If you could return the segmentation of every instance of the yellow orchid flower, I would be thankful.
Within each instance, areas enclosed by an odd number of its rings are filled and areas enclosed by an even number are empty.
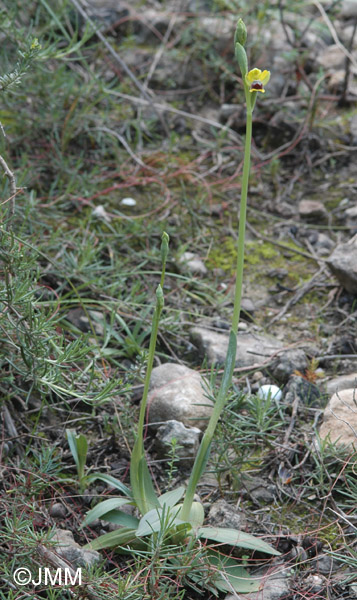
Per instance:
[[[254,68],[247,73],[245,77],[246,84],[250,87],[249,92],[260,92],[265,93],[264,87],[268,82],[270,78],[270,71],[266,70],[262,71],[258,68]]]

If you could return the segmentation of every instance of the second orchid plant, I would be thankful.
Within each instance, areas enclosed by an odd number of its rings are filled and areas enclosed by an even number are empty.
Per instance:
[[[139,427],[131,457],[130,472],[131,489],[127,488],[119,481],[117,487],[126,497],[110,498],[96,505],[86,516],[85,525],[99,518],[123,525],[120,529],[101,536],[88,545],[94,549],[117,547],[128,552],[144,545],[149,538],[151,548],[157,539],[163,540],[163,529],[168,544],[176,543],[178,547],[194,549],[198,545],[206,544],[208,549],[206,556],[215,572],[214,585],[218,590],[244,593],[258,590],[261,582],[250,577],[248,572],[236,560],[217,551],[212,543],[227,544],[233,547],[240,547],[275,555],[280,553],[260,539],[238,530],[203,526],[204,512],[202,504],[194,500],[197,485],[208,461],[211,446],[216,427],[225,405],[231,384],[236,359],[237,337],[241,306],[247,202],[252,132],[252,116],[258,95],[265,92],[265,86],[270,78],[270,71],[254,68],[249,71],[246,50],[247,31],[243,21],[239,18],[234,39],[235,55],[241,71],[246,103],[246,131],[241,193],[234,304],[225,368],[210,420],[201,442],[190,476],[187,488],[181,487],[161,495],[157,495],[146,460],[143,443],[143,431],[148,392],[160,315],[163,307],[163,286],[168,246],[168,236],[164,233],[161,250],[163,267],[161,281],[157,291],[157,302],[153,321],[144,391],[140,411]],[[132,504],[139,510],[141,517],[129,515],[120,509],[125,504]]]

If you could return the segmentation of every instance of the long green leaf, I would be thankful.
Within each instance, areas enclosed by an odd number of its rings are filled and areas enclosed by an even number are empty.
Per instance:
[[[66,429],[66,434],[68,443],[78,471],[79,471],[79,459],[77,450],[76,437],[76,433],[75,431],[70,429]]]
[[[161,506],[156,495],[149,470],[146,461],[145,456],[141,454],[140,459],[138,456],[140,449],[135,443],[131,458],[130,473],[131,484],[134,500],[139,509],[141,514],[145,514],[152,509]]]
[[[174,507],[170,509],[165,509],[160,507],[151,510],[142,517],[137,528],[136,533],[136,537],[142,537],[156,533],[166,526],[168,530],[177,525],[181,525],[185,523],[180,519],[176,517],[180,510],[180,507]]]
[[[93,522],[94,520],[99,519],[105,516],[105,514],[119,507],[130,503],[130,500],[121,498],[110,498],[110,499],[103,501],[98,504],[86,514],[83,524],[87,525]]]
[[[135,529],[124,527],[123,528],[110,532],[99,537],[88,544],[84,545],[84,549],[88,549],[99,550],[105,548],[125,545],[136,539]]]
[[[133,529],[137,529],[139,523],[139,519],[132,515],[128,514],[123,511],[119,510],[113,510],[102,516],[103,520],[120,525]]]
[[[199,538],[209,539],[217,542],[250,549],[273,555],[280,555],[280,553],[271,546],[259,538],[253,536],[242,531],[229,528],[202,527],[198,529],[197,536]]]
[[[87,476],[87,483],[91,483],[97,480],[103,481],[112,487],[120,491],[128,497],[132,499],[132,494],[130,489],[126,486],[119,480],[108,474],[95,473]]]
[[[185,490],[185,486],[181,486],[173,490],[165,493],[161,495],[158,499],[160,506],[164,506],[164,504],[168,507],[172,507],[176,505],[179,500],[183,497]]]
[[[218,571],[214,583],[215,587],[219,590],[229,592],[233,590],[239,593],[249,593],[256,592],[260,589],[261,579],[252,578],[246,569],[237,564],[237,560],[227,556],[221,555],[216,552],[208,552],[207,557],[209,561]]]

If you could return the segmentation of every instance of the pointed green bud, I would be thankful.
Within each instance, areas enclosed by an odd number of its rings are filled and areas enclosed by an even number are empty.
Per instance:
[[[245,81],[245,77],[248,72],[248,62],[246,52],[244,48],[241,44],[237,42],[235,45],[235,56],[240,68],[243,80],[244,83]]]
[[[156,288],[157,307],[160,311],[163,308],[164,304],[164,296],[163,291],[161,285],[158,285],[157,290]]]
[[[245,46],[247,37],[247,30],[245,25],[242,19],[240,18],[237,23],[234,39],[234,46],[238,43],[243,46]]]
[[[169,235],[165,232],[163,232],[162,236],[161,251],[161,255],[162,263],[165,264],[167,258],[169,245]]]

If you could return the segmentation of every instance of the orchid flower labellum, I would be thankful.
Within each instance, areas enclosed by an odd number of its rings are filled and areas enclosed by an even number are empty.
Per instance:
[[[260,69],[254,68],[247,73],[245,77],[246,84],[250,87],[249,92],[260,92],[265,93],[264,87],[268,82],[270,78],[270,71],[266,70],[262,71]]]

